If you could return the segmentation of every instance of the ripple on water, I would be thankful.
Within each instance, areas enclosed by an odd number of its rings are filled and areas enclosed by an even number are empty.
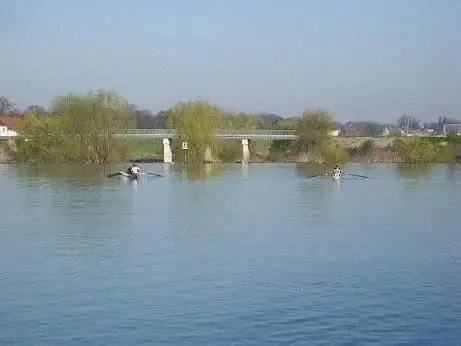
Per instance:
[[[461,337],[460,234],[459,203],[461,175],[452,167],[445,178],[444,165],[416,179],[402,176],[392,167],[375,165],[350,167],[377,179],[344,181],[339,184],[309,183],[290,165],[249,165],[246,171],[230,166],[221,168],[222,174],[210,180],[188,180],[175,171],[166,179],[144,180],[135,185],[116,180],[106,181],[97,176],[83,180],[49,176],[29,177],[1,167],[0,196],[3,211],[0,232],[0,317],[0,340],[0,344],[78,345],[83,343],[119,345],[142,344],[182,345],[351,345],[362,344],[457,345]]]

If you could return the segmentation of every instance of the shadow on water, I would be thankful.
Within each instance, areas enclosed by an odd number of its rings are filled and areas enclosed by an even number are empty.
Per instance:
[[[399,174],[402,178],[412,179],[416,178],[420,178],[427,177],[431,171],[432,167],[432,164],[427,164],[423,163],[425,164],[397,164],[397,170]]]

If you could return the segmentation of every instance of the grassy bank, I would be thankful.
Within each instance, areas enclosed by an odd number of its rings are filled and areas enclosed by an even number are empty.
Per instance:
[[[349,149],[350,161],[354,162],[381,163],[451,163],[456,162],[460,159],[461,149],[461,142],[460,138],[453,137],[443,138],[438,138],[405,137],[401,138],[396,138],[392,144],[384,148],[375,146],[373,140],[366,140],[359,148]]]
[[[461,161],[461,140],[457,138],[439,138],[435,139],[429,138],[401,138],[395,140],[393,144],[386,147],[376,146],[373,140],[367,140],[355,148],[345,148],[333,143],[319,150],[314,150],[300,153],[296,150],[294,141],[250,141],[250,148],[251,162],[313,162],[338,163],[342,164],[347,162],[362,163],[452,163]],[[124,155],[120,161],[130,160],[141,161],[163,161],[163,144],[160,140],[144,139],[124,139],[116,146],[124,149]],[[218,151],[213,154],[217,162],[229,163],[238,162],[242,159],[242,148],[241,141],[224,140],[217,144]],[[8,148],[8,142],[0,142],[0,162],[11,162],[16,157]],[[182,152],[178,153],[173,162],[182,163],[183,159]],[[31,158],[17,161],[41,161]],[[24,150],[23,144],[18,146]]]
[[[124,145],[127,149],[127,160],[151,160],[153,159],[158,160],[163,160],[163,145],[161,141],[156,141],[149,139],[129,139],[124,141]]]

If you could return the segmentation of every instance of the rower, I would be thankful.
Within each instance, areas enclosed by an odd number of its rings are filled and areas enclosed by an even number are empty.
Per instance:
[[[133,162],[131,169],[131,174],[137,175],[141,173],[141,171],[139,167],[135,164]]]
[[[342,174],[342,172],[340,168],[339,165],[336,165],[336,166],[333,171],[333,175],[335,176],[339,176],[338,177]]]
[[[139,174],[140,172],[140,170],[138,166],[134,163],[132,163],[131,166],[128,167],[126,173],[129,174]]]

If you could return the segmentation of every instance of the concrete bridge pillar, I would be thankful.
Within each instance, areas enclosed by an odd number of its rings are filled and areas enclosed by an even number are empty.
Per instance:
[[[242,139],[242,143],[243,155],[242,162],[244,163],[248,163],[250,159],[249,142],[249,140],[247,139]]]
[[[172,152],[169,138],[165,138],[163,139],[164,153],[164,163],[173,163],[172,156]]]
[[[211,149],[208,145],[205,149],[204,158],[205,163],[209,163],[214,161],[213,160]]]

